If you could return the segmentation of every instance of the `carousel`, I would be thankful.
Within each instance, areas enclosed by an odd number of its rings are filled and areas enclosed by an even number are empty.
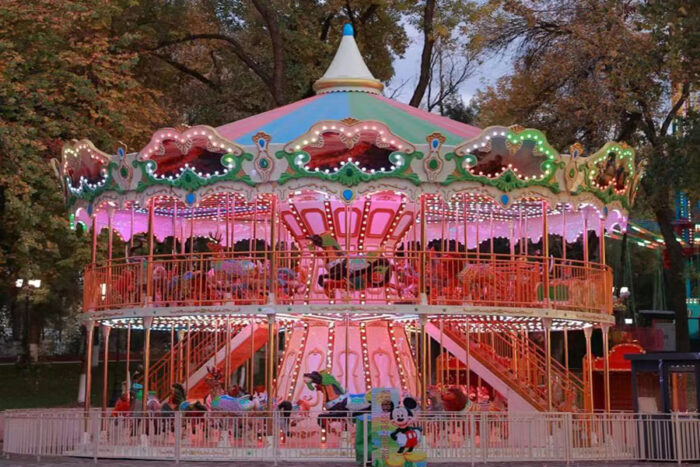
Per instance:
[[[315,96],[216,128],[203,125],[159,129],[147,145],[134,153],[121,146],[114,155],[96,148],[88,139],[66,143],[58,166],[73,228],[92,233],[92,261],[84,269],[84,317],[90,341],[99,327],[107,359],[111,330],[119,330],[127,340],[127,399],[137,397],[138,408],[171,405],[211,410],[224,406],[244,410],[288,409],[336,413],[350,410],[354,398],[376,388],[394,388],[415,398],[423,409],[451,407],[516,412],[593,410],[589,378],[552,356],[552,333],[584,332],[589,356],[592,331],[602,329],[605,350],[612,319],[612,272],[605,264],[605,235],[626,230],[627,211],[634,199],[641,174],[630,146],[612,142],[588,155],[578,143],[564,153],[552,147],[542,131],[514,126],[479,129],[388,99],[362,59],[350,27],[346,26],[336,55],[324,76],[314,83]],[[85,407],[91,407],[91,379],[104,377],[103,407],[107,407],[108,364],[103,375],[88,375]],[[152,357],[151,340],[157,335],[168,344],[164,355]],[[133,333],[143,333],[143,347],[135,350],[131,344]],[[610,390],[606,371],[604,391],[609,409]],[[142,351],[143,360],[128,360],[133,351]]]

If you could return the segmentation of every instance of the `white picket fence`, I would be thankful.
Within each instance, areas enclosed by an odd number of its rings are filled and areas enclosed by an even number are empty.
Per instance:
[[[323,430],[314,414],[255,413],[237,416],[209,413],[199,416],[190,416],[177,412],[169,415],[135,414],[128,417],[111,417],[98,411],[60,410],[20,410],[4,412],[5,425],[3,453],[42,456],[78,456],[82,457],[184,460],[210,460],[321,461],[370,459],[368,430],[363,428],[358,437],[360,447],[356,449],[356,425],[352,418],[325,419]],[[700,416],[694,415],[539,413],[517,414],[484,412],[463,414],[445,413],[422,413],[416,421],[423,433],[420,448],[426,451],[429,462],[585,461],[604,460],[700,461]]]

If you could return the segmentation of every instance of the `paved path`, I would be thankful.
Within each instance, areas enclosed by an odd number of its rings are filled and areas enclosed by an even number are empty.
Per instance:
[[[594,462],[574,463],[570,464],[555,462],[490,463],[486,464],[478,463],[474,464],[467,463],[442,463],[433,465],[441,467],[469,467],[473,465],[477,467],[601,467],[605,466],[618,467],[668,467],[675,464],[669,463],[629,462]],[[66,457],[45,457],[39,458],[27,456],[12,456],[8,459],[4,457],[0,458],[0,467],[41,465],[49,467],[56,466],[82,465],[86,466],[94,464],[92,459],[86,459]],[[182,462],[178,464],[166,461],[112,460],[98,460],[99,465],[111,467],[134,467],[138,466],[153,467],[179,466],[184,467],[215,467],[222,464],[221,462]],[[328,462],[311,463],[287,462],[278,462],[277,467],[314,467],[319,466],[328,467]],[[236,467],[270,467],[273,463],[240,461],[232,464]],[[358,464],[346,462],[333,462],[333,467],[352,467]]]

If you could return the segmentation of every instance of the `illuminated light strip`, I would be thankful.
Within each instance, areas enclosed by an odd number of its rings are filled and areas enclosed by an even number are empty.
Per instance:
[[[406,375],[403,366],[399,353],[398,345],[394,333],[394,323],[390,322],[388,326],[390,338],[391,343],[397,366],[398,371],[400,376],[401,383],[403,391],[408,391],[408,387],[406,379]]]
[[[364,204],[362,218],[360,227],[360,231],[358,235],[358,250],[364,250],[364,243],[366,234],[367,222],[368,217],[371,205],[371,197],[367,196]]]
[[[326,367],[328,372],[332,374],[333,361],[333,357],[335,338],[335,322],[331,322],[328,327],[328,352],[326,358]]]
[[[305,352],[306,342],[308,338],[309,330],[308,323],[304,322],[303,325],[303,334],[300,339],[300,343],[301,351],[297,354],[291,376],[290,381],[291,381],[290,386],[288,393],[288,398],[292,399],[294,395],[295,388],[299,374],[300,364],[301,366],[301,361]]]
[[[360,326],[360,335],[362,352],[363,360],[363,366],[365,383],[366,387],[365,386],[366,391],[372,387],[371,380],[371,373],[368,350],[367,342],[366,329],[366,323],[361,321]],[[344,370],[348,372],[348,369]]]

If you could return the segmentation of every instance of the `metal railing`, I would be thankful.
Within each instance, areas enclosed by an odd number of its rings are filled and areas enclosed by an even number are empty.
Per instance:
[[[88,311],[150,306],[165,307],[267,304],[271,302],[288,305],[326,304],[417,304],[425,293],[428,305],[481,306],[559,309],[608,314],[612,312],[611,270],[596,263],[529,256],[430,251],[356,251],[296,250],[269,252],[224,252],[153,256],[150,264],[145,256],[119,259],[87,266],[85,270],[84,308]]]
[[[303,461],[372,459],[370,431],[351,417],[327,417],[328,413],[290,412],[258,412],[237,414],[176,412],[164,413],[135,413],[128,416],[112,417],[98,410],[87,412],[60,409],[59,410],[6,411],[3,453],[39,456],[78,456],[98,458],[117,458],[183,460],[290,460]],[[521,461],[644,460],[685,462],[700,460],[700,419],[699,415],[612,413],[608,414],[473,412],[459,413],[426,412],[417,414],[415,422],[422,434],[418,448],[426,452],[428,462],[474,461],[487,462]]]

